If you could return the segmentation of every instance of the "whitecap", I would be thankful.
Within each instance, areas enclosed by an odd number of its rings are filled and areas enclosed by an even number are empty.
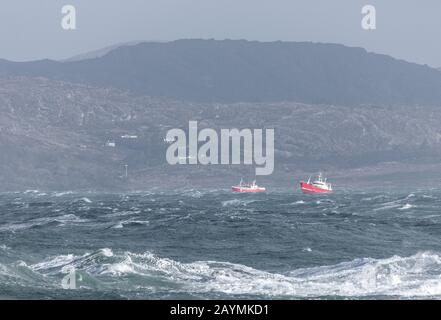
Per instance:
[[[112,250],[109,248],[105,248],[101,249],[101,251],[102,252],[104,256],[108,257],[112,257],[114,255]]]
[[[35,190],[30,189],[32,190],[27,190],[23,193],[26,194],[33,194],[41,192],[38,190],[33,189]]]
[[[243,204],[244,204],[244,202],[238,199],[234,199],[230,200],[222,201],[222,205],[223,207],[232,206],[237,206]]]
[[[214,261],[199,261],[184,263],[167,258],[159,257],[150,252],[139,254],[128,252],[115,255],[111,249],[103,249],[83,256],[61,255],[31,266],[31,269],[47,274],[58,273],[73,267],[94,277],[106,276],[106,282],[108,286],[119,284],[123,275],[134,275],[153,280],[164,289],[180,292],[201,294],[214,292],[235,295],[256,295],[268,297],[280,297],[309,298],[333,296],[338,297],[382,297],[386,296],[397,297],[441,297],[441,256],[434,252],[423,252],[407,257],[394,256],[382,259],[364,258],[327,266],[323,266],[295,269],[289,272],[278,273],[270,272],[235,263]],[[308,253],[310,248],[303,248]]]
[[[234,206],[247,206],[247,205],[257,201],[258,200],[249,200],[231,199],[233,200],[229,200],[223,201],[221,202],[223,207]]]
[[[57,197],[61,197],[67,195],[73,194],[73,191],[66,191],[64,192],[58,192],[54,193],[54,196]]]
[[[378,211],[392,209],[400,207],[400,204],[391,204],[389,205],[385,205],[381,207],[373,209],[373,211]]]
[[[121,221],[119,222],[111,228],[118,229],[125,227],[123,226],[130,225],[148,225],[150,222],[146,220],[142,220],[128,219],[130,220]]]
[[[84,197],[79,200],[87,203],[92,203],[92,202],[89,198],[85,197]]]
[[[172,280],[181,284],[186,292],[219,292],[230,294],[264,295],[270,297],[300,297],[343,296],[383,296],[424,297],[441,295],[441,287],[439,280],[441,273],[441,257],[437,254],[429,252],[423,252],[410,257],[404,258],[397,256],[385,259],[375,259],[369,258],[359,259],[330,266],[317,267],[298,269],[286,274],[272,273],[233,263],[212,261],[199,261],[191,263],[182,263],[166,258],[160,258],[150,253],[140,255],[127,253],[123,261],[108,266],[104,272],[118,276],[122,274],[133,273],[144,276],[159,275],[165,279]]]

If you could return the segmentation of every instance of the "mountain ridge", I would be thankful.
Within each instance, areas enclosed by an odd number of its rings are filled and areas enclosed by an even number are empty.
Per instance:
[[[396,59],[386,55],[367,52],[366,49],[335,44],[304,42],[264,42],[240,40],[207,40],[189,39],[169,42],[146,42],[119,47],[98,58],[67,62],[47,60],[19,62],[0,61],[0,75],[43,77],[50,79],[127,90],[140,95],[160,96],[185,101],[214,103],[256,102],[277,102],[286,101],[317,104],[352,105],[372,104],[391,105],[407,104],[412,105],[441,105],[441,75],[436,69]]]

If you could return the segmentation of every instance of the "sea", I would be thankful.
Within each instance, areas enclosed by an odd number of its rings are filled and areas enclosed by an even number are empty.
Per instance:
[[[304,195],[295,190],[275,190],[262,194],[234,194],[227,190],[201,190],[189,189],[172,191],[161,190],[126,193],[70,192],[44,192],[36,190],[21,192],[0,193],[0,299],[437,299],[441,298],[441,189],[405,191],[340,191],[330,195]]]

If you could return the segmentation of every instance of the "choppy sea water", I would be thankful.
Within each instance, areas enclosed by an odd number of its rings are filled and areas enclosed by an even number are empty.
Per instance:
[[[65,193],[44,193],[37,191],[0,194],[0,298],[65,299],[194,299],[224,299],[263,298],[267,299],[342,298],[441,298],[441,190],[422,190],[411,193],[339,193],[327,196],[308,196],[293,192],[270,192],[266,194],[233,194],[224,190],[199,191],[187,190],[172,192],[143,192],[127,194]],[[62,289],[62,279],[74,269],[77,289]]]

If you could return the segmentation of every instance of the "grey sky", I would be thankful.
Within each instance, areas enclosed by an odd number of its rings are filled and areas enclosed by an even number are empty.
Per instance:
[[[60,59],[122,42],[137,40],[173,40],[183,38],[245,39],[267,41],[279,40],[298,41],[331,42],[363,47],[370,51],[387,54],[410,61],[441,67],[441,0],[272,0],[41,0],[2,0],[0,4],[0,57],[18,61],[47,58]],[[374,4],[377,10],[377,31],[366,31],[361,28],[361,7],[367,4]],[[78,30],[66,31],[61,28],[61,7],[66,4],[76,5]]]

